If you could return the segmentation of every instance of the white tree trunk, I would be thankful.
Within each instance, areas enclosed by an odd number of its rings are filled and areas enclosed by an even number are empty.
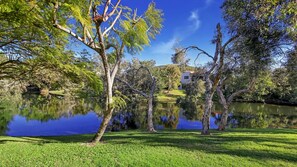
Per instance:
[[[220,100],[220,102],[223,106],[223,111],[221,116],[221,120],[219,124],[218,130],[221,131],[225,130],[227,123],[228,117],[229,111],[228,113],[229,107],[229,105],[222,91],[221,86],[218,86],[217,89],[217,93],[220,98],[219,102]]]
[[[249,85],[250,86],[246,89],[239,90],[233,93],[226,99],[225,94],[224,96],[221,86],[223,85],[218,86],[217,89],[218,96],[220,97],[220,102],[223,106],[223,110],[220,123],[218,129],[220,131],[224,131],[227,125],[228,121],[229,110],[229,106],[230,106],[234,98],[239,95],[247,92],[250,91],[250,90],[254,83],[254,78]]]
[[[111,78],[110,75],[110,70],[107,68],[105,68],[105,70],[106,76],[105,74],[106,80],[106,89],[105,89],[107,97],[106,96],[105,107],[105,111],[103,112],[104,116],[99,128],[98,132],[95,135],[92,141],[90,142],[95,143],[101,141],[103,135],[112,117],[112,116],[114,109],[113,105],[113,101],[112,97],[113,97],[112,91],[113,83],[114,78]]]
[[[220,131],[224,131],[226,127],[228,122],[227,123],[228,119],[228,112],[229,114],[228,110],[229,106],[227,105],[225,106],[224,107],[222,114],[220,123],[218,129]]]
[[[212,84],[210,79],[207,75],[206,80],[206,91],[205,93],[206,95],[204,107],[204,112],[202,122],[202,129],[201,134],[204,135],[208,135],[210,134],[209,130],[210,126],[210,117],[212,109],[213,104],[212,97],[213,99]]]
[[[148,126],[147,128],[149,132],[156,132],[155,128],[154,130],[153,117],[153,97],[149,97],[148,102],[148,106],[147,121],[147,126]]]

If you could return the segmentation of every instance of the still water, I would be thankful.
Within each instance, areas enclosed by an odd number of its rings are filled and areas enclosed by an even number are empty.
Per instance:
[[[53,99],[49,100],[38,97],[37,99],[29,100],[16,104],[0,104],[0,134],[11,136],[47,136],[95,133],[99,126],[102,120],[100,107],[86,102],[83,100],[78,100],[74,101],[62,99]],[[297,107],[254,103],[234,103],[229,110],[233,113],[229,115],[229,127],[262,128],[297,128]],[[201,121],[202,115],[202,110],[194,112],[184,110],[177,105],[172,103],[157,103],[154,109],[154,122],[157,130],[166,128],[175,129],[202,129]],[[117,112],[107,129],[113,131],[128,129],[145,128],[146,122],[146,106],[142,104],[131,108],[124,112]],[[220,118],[221,108],[219,105],[215,105],[215,108],[212,114],[210,128],[216,130]]]

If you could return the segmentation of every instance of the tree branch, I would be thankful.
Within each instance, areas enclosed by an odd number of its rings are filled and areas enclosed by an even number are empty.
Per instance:
[[[103,15],[103,20],[104,22],[108,20],[115,12],[119,5],[121,1],[122,0],[118,0],[112,11],[108,14],[107,14],[110,3],[111,5],[111,0],[107,0],[106,4],[105,5],[104,11],[102,17]]]
[[[208,53],[202,49],[196,46],[190,46],[188,47],[183,49],[178,53],[182,52],[186,52],[191,49],[195,49],[201,52],[201,54],[203,54],[211,58],[212,59],[213,59],[215,58]]]
[[[133,91],[145,97],[146,98],[150,97],[145,93],[137,89],[136,89],[127,82],[118,78],[116,78],[117,80],[123,83],[127,86]]]
[[[225,50],[228,45],[234,40],[240,36],[241,35],[236,35],[232,37],[222,46],[222,50]]]
[[[58,1],[54,3],[54,10],[53,15],[54,13],[53,22],[53,26],[58,29],[62,30],[62,31],[67,33],[74,37],[75,38],[83,43],[87,46],[92,49],[94,49],[97,47],[92,47],[96,45],[93,45],[93,46],[86,42],[86,41],[75,33],[71,31],[71,30],[64,27],[58,24],[57,17],[57,11],[59,7],[58,2]]]
[[[227,103],[230,104],[231,104],[231,103],[235,97],[241,95],[239,94],[245,93],[251,91],[251,90],[255,83],[255,79],[253,78],[248,87],[249,88],[242,89],[235,92],[231,94],[228,98]]]
[[[227,105],[228,105],[224,94],[223,93],[221,89],[221,86],[218,86],[216,90],[217,90],[217,93],[220,98],[221,103],[225,109],[225,106],[227,109]]]
[[[110,26],[103,32],[103,36],[107,35],[105,34],[107,33],[113,28],[120,16],[122,12],[122,8],[120,11]]]

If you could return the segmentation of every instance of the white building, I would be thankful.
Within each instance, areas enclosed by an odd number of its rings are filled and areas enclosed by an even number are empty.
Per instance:
[[[192,82],[192,74],[195,72],[191,71],[187,71],[183,72],[181,76],[181,81],[180,79],[181,83],[182,84],[188,84]]]

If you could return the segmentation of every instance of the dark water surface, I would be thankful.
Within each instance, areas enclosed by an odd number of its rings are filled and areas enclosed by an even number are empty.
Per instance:
[[[49,101],[44,101],[41,99],[38,103],[36,100],[18,105],[8,105],[0,106],[0,134],[11,136],[47,136],[95,133],[99,126],[102,119],[100,111],[100,107],[88,104],[83,101],[67,102],[65,100],[57,99]],[[293,128],[297,128],[297,107],[254,103],[235,103],[230,109],[231,112],[229,120],[229,127],[262,128],[284,128],[288,127]],[[202,111],[194,113],[190,113],[184,110],[175,104],[169,103],[158,103],[154,109],[154,122],[157,129],[171,128],[172,129],[202,129],[201,121]],[[142,105],[133,111],[117,113],[111,122],[108,130],[118,130],[134,128],[145,128],[146,122],[146,106]],[[216,130],[220,117],[221,107],[217,104],[212,114],[210,128]]]

